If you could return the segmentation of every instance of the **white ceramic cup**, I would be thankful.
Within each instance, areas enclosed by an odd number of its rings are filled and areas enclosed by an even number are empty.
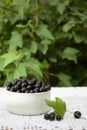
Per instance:
[[[48,111],[49,111],[49,107],[46,105],[45,100],[46,99],[50,99],[50,91],[38,93],[23,93],[11,92],[7,90],[6,91],[5,95],[6,97],[6,107],[9,112],[17,114],[26,115],[35,115],[42,114]]]

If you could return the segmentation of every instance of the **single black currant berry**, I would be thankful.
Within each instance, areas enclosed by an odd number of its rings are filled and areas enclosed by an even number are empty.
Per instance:
[[[58,115],[56,115],[56,119],[57,121],[61,121],[62,120],[62,116]]]
[[[27,87],[27,83],[25,82],[24,81],[21,85],[21,87]]]
[[[50,116],[49,114],[45,114],[44,117],[44,119],[49,120]]]
[[[49,90],[49,86],[47,84],[44,88],[45,91],[48,91]]]
[[[79,119],[81,116],[81,112],[79,111],[75,111],[74,113],[74,117]]]
[[[10,90],[10,87],[5,88],[8,90]]]
[[[34,85],[36,88],[40,88],[40,86],[36,81],[36,84]]]
[[[55,120],[55,114],[52,114],[51,112],[50,116],[49,120],[50,118],[50,122],[51,121]]]
[[[16,92],[16,89],[13,87],[11,87],[10,91],[12,92]]]
[[[14,87],[16,91],[20,89],[20,86],[18,85],[14,85]]]
[[[21,92],[25,93],[26,89],[24,86],[21,90]]]
[[[37,81],[34,77],[31,81],[32,84],[35,84]]]
[[[43,82],[42,81],[41,87],[45,87],[46,84]]]
[[[32,89],[32,86],[31,85],[27,85],[27,89],[30,90]]]
[[[27,81],[28,85],[32,85],[31,80],[29,80]]]
[[[39,91],[39,88],[35,88],[34,91],[36,93],[40,92]]]
[[[27,90],[26,89],[25,93],[29,93],[31,91]]]
[[[42,81],[38,80],[35,85],[35,87],[36,87],[40,88],[42,83]]]
[[[21,81],[22,83],[26,82],[26,78],[22,78]]]
[[[21,93],[21,90],[17,90],[18,93]]]
[[[30,93],[34,93],[34,90],[30,90]]]
[[[12,82],[7,82],[7,87],[11,87],[12,86]]]
[[[42,87],[40,88],[39,89],[40,92],[44,92],[44,88]]]
[[[18,81],[18,79],[16,79],[13,81],[13,85],[16,85]]]
[[[21,86],[21,83],[23,82],[19,81],[17,83],[18,86]]]
[[[49,84],[48,87],[49,91],[51,88],[51,86]]]

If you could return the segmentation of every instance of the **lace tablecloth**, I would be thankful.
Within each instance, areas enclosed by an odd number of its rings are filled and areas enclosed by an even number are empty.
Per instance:
[[[0,130],[87,130],[87,97],[87,88],[81,88],[77,87],[79,88],[52,88],[51,93],[51,99],[54,99],[56,97],[60,97],[65,100],[67,107],[68,110],[72,112],[73,113],[67,112],[66,112],[63,120],[61,121],[48,121],[43,119],[43,115],[33,116],[22,116],[14,114],[9,113],[6,109],[5,100],[5,92],[3,88],[0,88]],[[74,110],[75,111],[77,110],[81,111],[82,115],[85,119],[81,118],[79,119],[75,119],[73,115]]]

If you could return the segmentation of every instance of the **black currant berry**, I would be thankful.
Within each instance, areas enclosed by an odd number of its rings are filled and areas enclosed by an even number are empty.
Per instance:
[[[11,87],[12,86],[12,82],[7,82],[7,87]]]
[[[49,120],[50,116],[49,114],[45,114],[44,117],[44,119]]]
[[[35,88],[34,91],[34,93],[38,93],[39,92],[39,88]]]
[[[21,81],[22,83],[26,82],[26,78],[22,78]]]
[[[18,86],[21,86],[21,83],[23,82],[19,81],[17,83]]]
[[[46,85],[44,88],[45,91],[48,91],[49,89],[50,88]]]
[[[35,87],[36,87],[40,88],[42,83],[42,81],[38,80],[35,85]]]
[[[24,86],[21,90],[21,92],[25,93],[26,89]]]
[[[56,115],[56,119],[57,121],[61,121],[62,120],[62,116],[58,115]]]
[[[49,120],[50,118],[50,122],[51,121],[55,120],[55,114],[54,113],[52,114],[51,112],[50,116]]]
[[[42,87],[40,87],[39,90],[40,92],[44,92],[44,88]]]
[[[25,82],[24,81],[21,85],[21,87],[27,87],[27,83]]]
[[[74,113],[74,117],[79,119],[81,116],[81,112],[79,111],[75,111]]]
[[[31,81],[32,84],[34,85],[37,81],[34,77]]]
[[[25,93],[29,93],[31,91],[27,90],[26,89]]]
[[[5,88],[8,90],[10,90],[10,87]]]
[[[17,90],[18,93],[21,93],[21,90]]]
[[[34,93],[34,90],[30,90],[30,93]]]
[[[31,84],[30,86],[29,84],[27,87],[28,90],[31,90],[32,88]]]
[[[16,92],[16,89],[13,87],[11,87],[10,91],[12,92]]]
[[[18,81],[18,79],[16,79],[13,81],[13,85],[16,85]]]
[[[16,91],[20,89],[20,86],[16,85],[14,85],[14,87]]]
[[[26,81],[28,82],[28,85],[33,85],[33,82],[30,80]]]

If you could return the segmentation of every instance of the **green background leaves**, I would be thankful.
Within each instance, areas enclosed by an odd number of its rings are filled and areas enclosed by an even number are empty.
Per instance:
[[[28,0],[20,0],[22,1],[14,0],[0,0],[0,86],[3,86],[7,80],[12,80],[21,76],[26,76],[29,78],[36,77],[36,78],[44,80],[53,86],[66,86],[64,87],[73,86],[87,86],[87,30],[87,0],[80,1],[70,0],[36,0],[32,1]]]
[[[11,50],[14,49],[16,49],[18,47],[22,48],[23,43],[23,39],[21,34],[19,32],[15,31],[13,33],[12,31],[12,36],[10,40],[10,45],[9,46]]]

